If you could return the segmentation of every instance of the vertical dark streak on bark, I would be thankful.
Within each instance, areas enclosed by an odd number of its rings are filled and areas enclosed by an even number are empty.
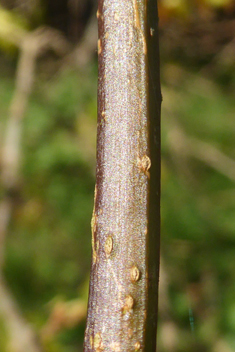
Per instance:
[[[149,194],[149,234],[147,248],[147,257],[149,277],[149,282],[147,306],[148,318],[146,322],[146,334],[145,338],[146,342],[145,351],[156,351],[156,338],[158,311],[158,290],[159,276],[160,254],[160,195],[161,187],[160,183],[161,177],[161,105],[162,99],[160,83],[160,68],[159,47],[158,16],[157,1],[153,1],[149,0],[147,14],[147,37],[148,59],[148,73],[149,113],[149,118],[150,152],[152,163],[150,183]]]
[[[99,30],[98,48],[99,64],[97,145],[96,185],[92,223],[92,245],[93,249],[87,323],[84,346],[86,352],[112,351],[116,352],[143,351],[154,352],[156,348],[156,336],[158,289],[160,222],[160,109],[161,101],[159,69],[157,14],[157,0],[99,0],[97,14]]]

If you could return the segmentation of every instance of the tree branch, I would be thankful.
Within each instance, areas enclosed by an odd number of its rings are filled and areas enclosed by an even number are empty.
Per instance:
[[[205,163],[209,166],[228,178],[233,182],[235,182],[235,161],[231,158],[226,155],[218,149],[209,143],[205,142],[193,137],[187,137],[183,130],[178,125],[174,124],[174,127],[169,129],[168,136],[169,143],[171,144],[176,153],[189,157],[193,157]]]
[[[96,187],[92,223],[92,244],[93,250],[87,323],[84,347],[86,352],[91,351],[142,351],[155,352],[156,344],[160,226],[160,113],[161,99],[159,74],[157,1],[140,0],[100,0],[97,13],[99,30],[98,49],[99,65],[98,112]]]

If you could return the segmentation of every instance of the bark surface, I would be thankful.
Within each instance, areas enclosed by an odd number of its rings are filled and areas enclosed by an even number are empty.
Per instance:
[[[92,244],[93,248],[87,323],[84,346],[86,351],[117,351],[143,351],[154,352],[156,348],[156,338],[159,256],[160,222],[160,112],[161,98],[159,72],[157,0],[99,0],[97,13],[99,30],[98,49],[99,62],[97,156],[96,184],[92,225]]]

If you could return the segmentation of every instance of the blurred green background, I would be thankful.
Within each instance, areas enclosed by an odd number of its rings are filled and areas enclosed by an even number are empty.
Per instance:
[[[95,0],[0,0],[0,9],[0,201],[0,352],[69,352],[82,351],[85,323],[91,253],[90,221],[92,212],[95,174],[97,62],[96,48],[97,34],[95,13],[97,5]],[[235,350],[235,121],[235,5],[233,0],[160,0],[159,5],[162,93],[162,233],[158,344],[158,352],[231,352]]]

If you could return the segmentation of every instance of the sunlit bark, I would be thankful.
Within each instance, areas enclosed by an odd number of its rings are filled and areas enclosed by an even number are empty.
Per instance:
[[[160,112],[161,100],[159,70],[158,39],[158,21],[156,0],[100,0],[97,13],[99,29],[98,49],[99,65],[97,159],[96,184],[92,225],[92,245],[93,249],[87,324],[84,343],[85,351],[143,351],[154,352],[156,348],[157,306],[158,296],[159,254],[160,226]]]

